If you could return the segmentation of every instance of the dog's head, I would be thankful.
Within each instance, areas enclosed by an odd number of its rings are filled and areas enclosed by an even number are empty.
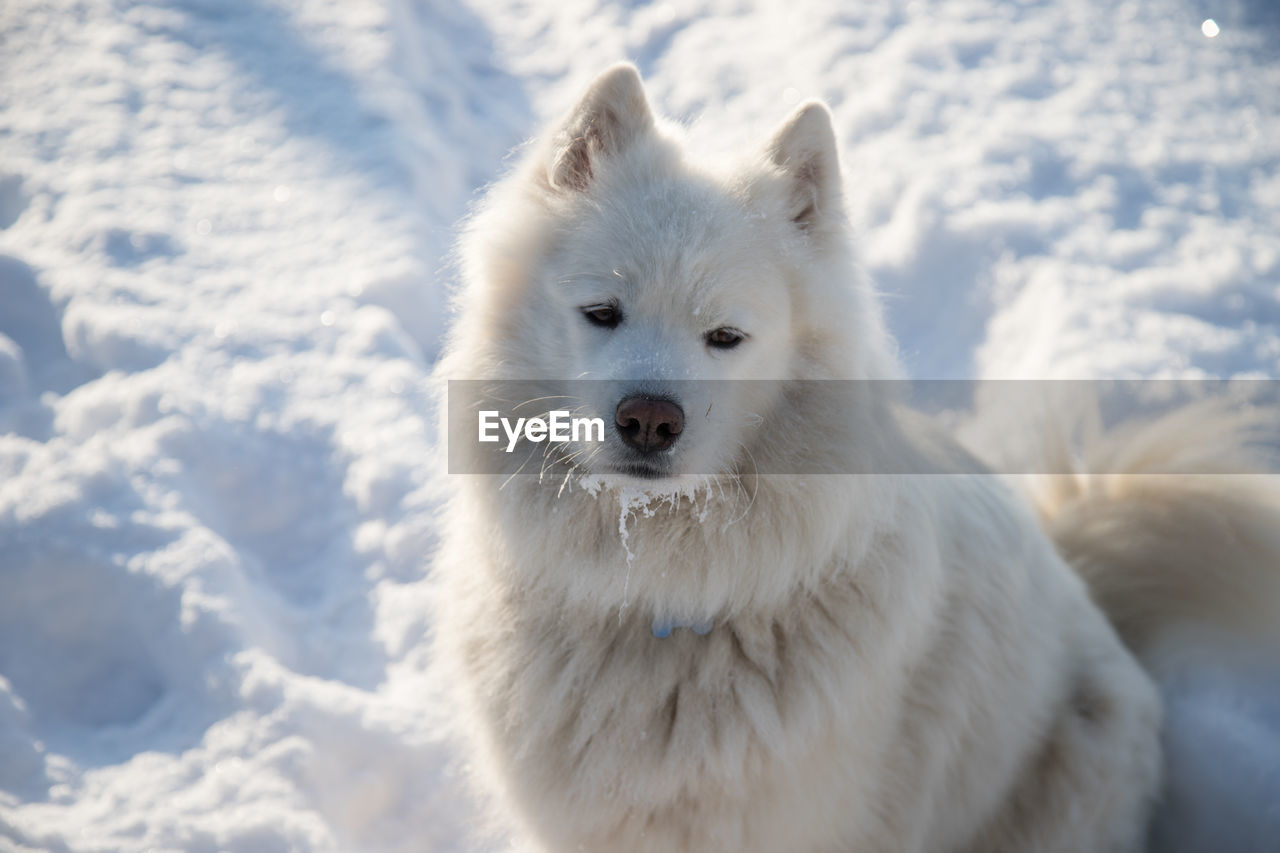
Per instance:
[[[472,351],[465,364],[502,377],[563,383],[552,394],[578,415],[600,417],[607,427],[603,444],[561,447],[557,451],[587,472],[649,478],[731,472],[751,455],[753,444],[786,436],[769,436],[770,414],[780,403],[782,380],[876,376],[888,360],[879,318],[849,257],[834,136],[828,109],[815,102],[800,107],[756,154],[735,169],[700,169],[688,162],[671,134],[658,126],[635,68],[620,64],[599,75],[578,103],[510,177],[496,188],[473,223],[464,246],[467,284],[453,347]]]

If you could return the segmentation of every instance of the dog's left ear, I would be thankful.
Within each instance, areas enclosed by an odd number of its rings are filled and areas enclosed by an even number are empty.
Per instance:
[[[835,137],[830,112],[822,102],[810,101],[799,107],[774,135],[765,151],[770,163],[781,171],[789,184],[787,196],[788,213],[792,221],[805,232],[838,219],[841,207],[841,177]]]
[[[595,175],[596,167],[605,158],[618,155],[654,128],[654,118],[636,67],[628,63],[619,63],[606,70],[597,77],[564,122],[555,138],[547,175],[548,181],[553,189],[585,191]]]

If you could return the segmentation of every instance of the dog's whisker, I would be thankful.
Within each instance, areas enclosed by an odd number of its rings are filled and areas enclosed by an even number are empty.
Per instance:
[[[499,491],[504,490],[509,483],[518,475],[523,471],[524,468],[528,463],[530,457],[526,454],[524,459],[516,470],[512,474],[507,477],[499,487]]]

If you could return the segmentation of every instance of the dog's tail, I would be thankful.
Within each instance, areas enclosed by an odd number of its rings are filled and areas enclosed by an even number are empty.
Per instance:
[[[1032,478],[1032,498],[1045,527],[1062,555],[1080,574],[1127,644],[1147,665],[1158,669],[1187,646],[1175,641],[1186,631],[1209,631],[1218,636],[1273,641],[1280,637],[1280,474],[1269,473],[1268,439],[1274,441],[1280,422],[1274,410],[1200,402],[1147,422],[1128,424],[1086,440],[1073,459],[1069,442],[1059,435],[1046,450],[1052,470],[1074,473]]]

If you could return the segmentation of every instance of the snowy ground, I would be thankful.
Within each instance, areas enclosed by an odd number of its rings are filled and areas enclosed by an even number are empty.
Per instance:
[[[509,150],[609,61],[633,58],[662,111],[693,120],[725,147],[756,143],[803,96],[825,97],[837,115],[854,215],[913,376],[1280,376],[1280,12],[1267,0],[756,2],[621,3],[509,0],[174,0],[170,3],[12,0],[0,5],[0,850],[468,850],[469,805],[439,734],[446,716],[425,666],[424,581],[433,538],[432,433],[422,394],[444,323],[444,265],[454,223]],[[1280,784],[1280,739],[1248,728],[1280,708],[1186,703],[1175,721],[1250,744],[1247,767],[1224,763],[1212,737],[1183,759],[1217,766],[1214,785],[1245,777]],[[1257,799],[1228,798],[1249,816]]]

